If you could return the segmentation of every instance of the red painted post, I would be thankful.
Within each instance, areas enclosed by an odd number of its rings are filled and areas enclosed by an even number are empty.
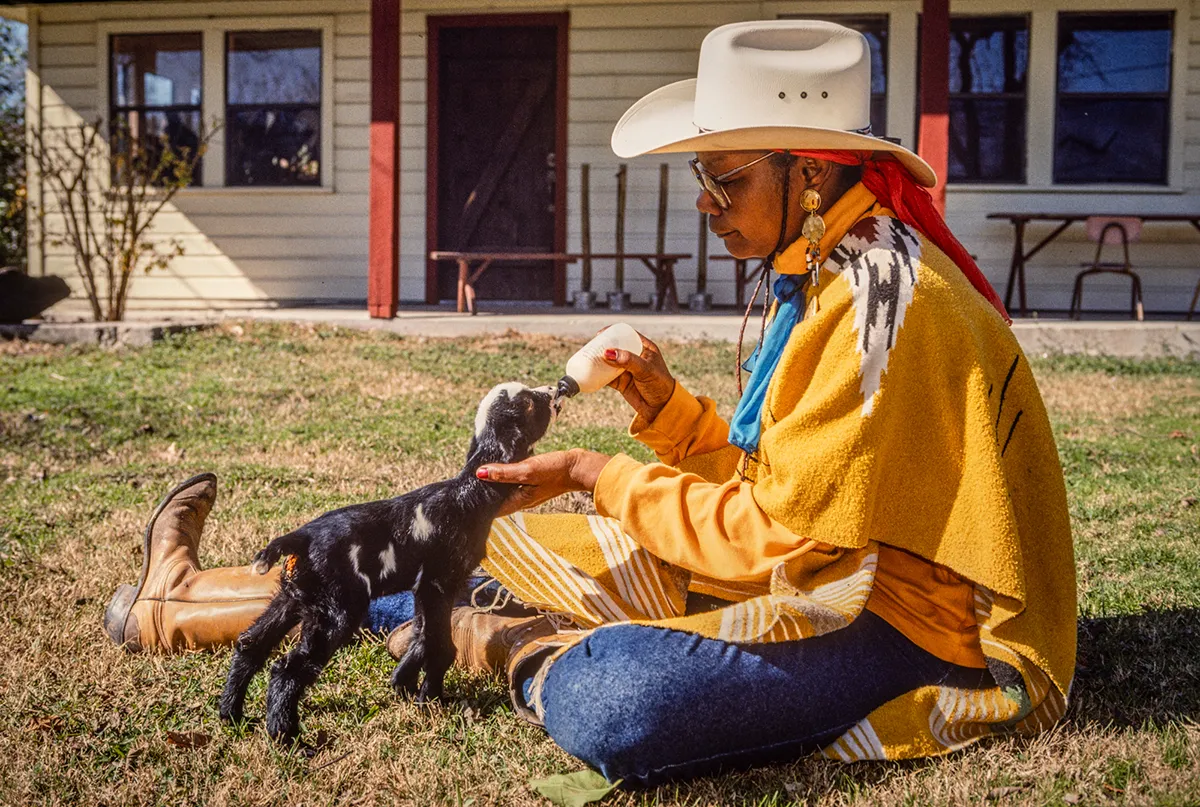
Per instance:
[[[919,121],[919,155],[931,165],[938,177],[937,186],[931,190],[937,210],[945,215],[945,185],[948,168],[949,126],[949,0],[922,0],[920,90],[921,105]]]
[[[371,116],[369,150],[369,264],[368,305],[369,315],[374,318],[393,318],[397,313],[399,292],[400,114],[400,24],[401,0],[371,0]]]

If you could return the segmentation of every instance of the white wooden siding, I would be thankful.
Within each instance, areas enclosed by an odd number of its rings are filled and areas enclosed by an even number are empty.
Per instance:
[[[1031,15],[1027,186],[949,187],[948,222],[1003,294],[1012,244],[1011,226],[984,218],[993,211],[1067,211],[1178,212],[1200,210],[1200,0],[952,0],[951,13],[1025,13]],[[324,192],[209,188],[186,193],[158,230],[185,238],[189,253],[168,271],[137,280],[134,305],[212,305],[305,298],[366,301],[370,75],[369,4],[364,0],[301,0],[285,3],[258,2],[178,2],[53,6],[41,8],[36,31],[45,116],[69,112],[90,118],[104,109],[95,43],[101,20],[185,18],[210,15],[235,28],[239,18],[285,14],[329,17],[333,26],[333,102],[323,110],[333,122],[333,143],[323,146],[333,185]],[[889,15],[889,131],[911,144],[915,125],[914,107],[917,0],[725,0],[717,2],[529,0],[498,4],[491,0],[402,0],[401,72],[401,300],[422,302],[425,283],[426,18],[431,15],[569,11],[570,19],[568,82],[568,249],[579,249],[579,165],[591,163],[593,249],[612,249],[617,160],[608,148],[612,124],[631,103],[657,86],[694,75],[700,42],[712,26],[785,14],[885,13]],[[1049,181],[1053,143],[1056,21],[1059,10],[1175,9],[1176,13],[1170,186],[1153,188],[1054,188]],[[646,251],[655,246],[659,162],[671,164],[667,249],[695,254],[699,235],[694,186],[683,154],[630,160],[626,247]],[[1142,273],[1148,310],[1183,310],[1200,273],[1200,234],[1187,225],[1148,224],[1132,255]],[[1029,300],[1034,307],[1065,308],[1073,275],[1094,250],[1078,224],[1035,258],[1028,270]],[[709,288],[718,303],[733,303],[732,264],[716,261],[709,266]],[[1128,303],[1125,283],[1101,277],[1087,303],[1120,308]],[[649,274],[637,264],[626,262],[626,288],[640,301],[653,289]],[[612,289],[612,263],[595,261],[592,288],[601,293]],[[695,260],[678,266],[681,295],[694,289]],[[47,270],[65,273],[64,255],[47,255]],[[578,288],[580,265],[568,266],[568,293]],[[1049,229],[1036,223],[1028,229],[1027,248]],[[709,240],[710,255],[724,251],[716,239]]]

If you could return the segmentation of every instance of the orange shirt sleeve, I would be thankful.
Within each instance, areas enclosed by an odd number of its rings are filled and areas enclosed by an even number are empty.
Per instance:
[[[640,416],[635,417],[629,429],[630,435],[654,451],[660,462],[695,473],[710,482],[721,482],[733,477],[741,451],[728,443],[728,424],[717,414],[715,402],[705,397],[694,397],[678,380],[671,397],[655,419],[651,422]]]
[[[798,535],[767,516],[753,499],[752,483],[734,479],[719,483],[706,480],[697,474],[662,464],[644,465],[625,455],[617,455],[604,467],[595,488],[595,502],[598,513],[619,520],[624,531],[653,554],[673,564],[705,576],[734,581],[765,581],[775,566],[812,551],[821,545]]]

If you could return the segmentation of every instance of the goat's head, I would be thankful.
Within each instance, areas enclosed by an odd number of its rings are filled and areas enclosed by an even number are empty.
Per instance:
[[[557,411],[558,405],[552,387],[530,388],[518,382],[497,384],[481,401],[475,419],[475,431],[468,456],[475,455],[477,448],[495,456],[482,460],[488,462],[517,462],[533,453],[534,444],[544,435]]]

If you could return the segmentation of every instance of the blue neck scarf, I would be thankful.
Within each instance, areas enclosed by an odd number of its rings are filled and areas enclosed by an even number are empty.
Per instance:
[[[773,290],[778,302],[774,316],[763,338],[742,367],[752,374],[734,413],[730,425],[728,442],[751,454],[755,452],[760,441],[762,413],[768,386],[794,328],[803,318],[805,303],[804,287],[807,275],[783,274],[774,282]]]

